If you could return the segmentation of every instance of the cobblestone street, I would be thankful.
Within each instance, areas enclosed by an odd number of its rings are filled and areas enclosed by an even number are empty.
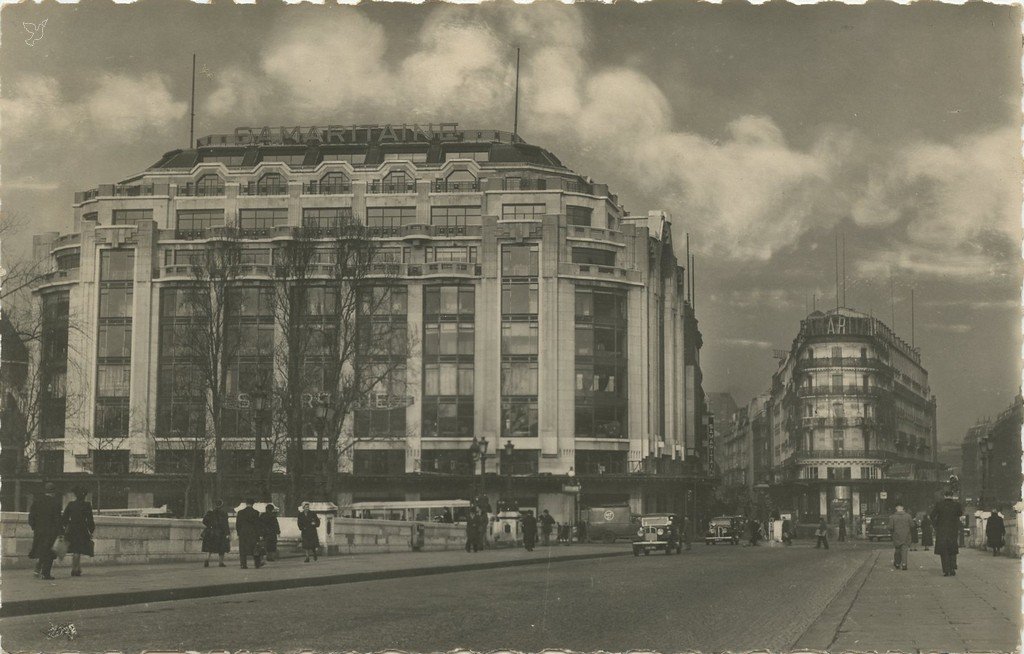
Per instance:
[[[549,648],[623,651],[631,649],[723,651],[761,648],[868,649],[961,648],[1009,651],[1016,645],[1014,614],[1019,602],[1012,591],[1017,561],[967,553],[956,579],[943,579],[932,554],[914,552],[912,572],[897,573],[888,565],[889,548],[861,543],[837,543],[827,552],[812,549],[806,540],[791,548],[706,547],[699,544],[683,556],[617,557],[572,561],[543,561],[535,565],[349,583],[101,609],[13,617],[2,620],[5,651],[187,649],[358,650],[400,649],[430,651],[466,648],[482,651],[504,648],[533,651]],[[77,636],[73,642],[45,638],[48,627],[73,622]],[[985,611],[1000,624],[970,637],[967,630],[984,624]],[[282,561],[276,574],[286,574],[288,568],[309,569],[299,561]],[[354,559],[331,559],[326,570],[354,563]],[[563,556],[569,549],[555,548],[549,554]],[[132,570],[125,566],[116,571],[130,577]],[[495,551],[487,559],[500,560],[503,554]],[[186,572],[201,576],[205,569]]]

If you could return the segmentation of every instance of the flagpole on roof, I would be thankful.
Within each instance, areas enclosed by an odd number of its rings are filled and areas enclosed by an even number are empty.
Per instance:
[[[196,54],[193,52],[192,63],[191,90],[190,111],[190,132],[188,149],[194,148],[194,130],[195,108],[195,86],[196,64]]]
[[[520,60],[520,48],[517,47],[516,70],[515,92],[514,107],[513,141],[516,141],[518,137],[518,119],[519,97]]]

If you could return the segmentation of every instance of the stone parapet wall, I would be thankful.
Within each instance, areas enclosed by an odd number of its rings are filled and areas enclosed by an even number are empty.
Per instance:
[[[203,528],[200,520],[101,516],[96,516],[95,557],[88,560],[93,564],[128,564],[197,561],[206,557],[201,551],[201,535]],[[325,515],[321,529],[321,542],[325,555],[404,552],[412,551],[417,524],[423,527],[423,552],[463,548],[465,541],[465,528],[461,525],[339,518]],[[28,568],[35,564],[27,557],[33,540],[26,513],[2,512],[0,516],[0,550],[3,568]],[[298,531],[295,518],[279,518],[282,532],[278,547],[284,554],[298,550]],[[232,535],[232,551],[237,557],[237,539]]]

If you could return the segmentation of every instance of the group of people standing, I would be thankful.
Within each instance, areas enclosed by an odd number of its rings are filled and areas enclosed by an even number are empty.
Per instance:
[[[58,540],[62,541],[61,550],[72,555],[71,577],[82,576],[81,555],[94,556],[93,535],[95,528],[91,505],[86,499],[88,491],[82,487],[74,490],[75,499],[64,508],[53,483],[48,481],[44,486],[44,492],[34,498],[27,520],[33,532],[33,540],[29,558],[36,559],[34,574],[44,580],[53,580],[52,565],[58,554],[55,550]]]
[[[276,507],[269,503],[262,514],[254,508],[254,500],[249,498],[244,501],[245,506],[237,512],[235,528],[238,540],[240,568],[248,569],[248,558],[252,558],[256,568],[262,567],[265,561],[276,561],[278,557],[277,541],[281,531]],[[208,554],[204,567],[209,567],[213,553],[219,556],[218,567],[225,567],[224,556],[230,549],[231,532],[227,512],[223,509],[223,500],[217,500],[212,508],[203,517],[202,551]],[[311,556],[317,561],[320,544],[317,530],[320,525],[320,517],[310,510],[310,503],[304,503],[297,520],[302,542],[302,547],[306,555],[305,562],[309,562]]]
[[[524,548],[528,551],[533,551],[536,545],[539,531],[541,539],[541,544],[546,546],[551,544],[551,538],[557,524],[555,519],[550,514],[549,510],[545,509],[538,518],[531,509],[522,512],[519,518],[522,530]],[[466,552],[477,552],[486,547],[486,535],[490,520],[487,512],[479,506],[473,505],[466,521],[466,541],[465,548]]]

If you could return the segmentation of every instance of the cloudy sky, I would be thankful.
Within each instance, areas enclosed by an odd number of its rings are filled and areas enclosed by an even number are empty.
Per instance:
[[[895,328],[910,341],[909,289],[916,289],[916,333],[939,405],[940,439],[956,443],[977,417],[997,412],[1010,402],[1020,383],[1020,11],[991,5],[751,6],[657,1],[641,5],[417,6],[382,4],[361,7],[203,6],[184,2],[135,5],[8,5],[0,17],[4,37],[0,57],[0,187],[5,215],[22,215],[32,227],[4,244],[7,258],[23,252],[31,231],[61,230],[70,219],[73,192],[124,178],[154,163],[164,151],[187,146],[190,56],[199,56],[197,135],[231,131],[235,126],[452,121],[468,127],[511,129],[515,47],[523,48],[520,134],[554,152],[572,169],[609,184],[633,213],[659,208],[672,212],[676,234],[689,233],[697,259],[697,306],[704,336],[703,366],[706,390],[732,392],[740,403],[769,386],[774,349],[787,349],[814,296],[821,307],[835,304],[834,240],[837,229],[846,237],[847,305],[891,321],[890,276],[896,281]],[[44,38],[29,47],[21,23],[45,21]]]

